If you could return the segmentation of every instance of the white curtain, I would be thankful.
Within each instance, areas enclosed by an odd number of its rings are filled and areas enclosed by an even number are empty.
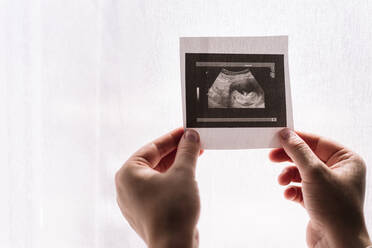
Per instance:
[[[0,243],[1,247],[30,247],[34,248],[61,247],[146,247],[121,215],[116,204],[113,177],[115,172],[132,152],[144,143],[182,124],[178,44],[178,36],[224,36],[289,35],[289,58],[293,100],[295,127],[300,130],[317,133],[339,141],[361,154],[366,161],[369,169],[365,206],[367,223],[372,234],[372,55],[372,17],[372,3],[368,1],[301,1],[192,1],[46,0],[0,0]],[[275,165],[267,160],[268,150],[246,150],[242,151],[206,151],[199,161],[197,170],[202,206],[199,228],[202,247],[304,247],[307,216],[303,208],[284,199],[276,178],[284,165]]]

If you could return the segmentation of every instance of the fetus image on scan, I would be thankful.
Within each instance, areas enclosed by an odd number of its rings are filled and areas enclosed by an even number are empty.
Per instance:
[[[264,92],[263,90],[249,69],[237,72],[222,69],[221,71],[207,93],[208,97],[208,108],[265,108],[265,103]]]

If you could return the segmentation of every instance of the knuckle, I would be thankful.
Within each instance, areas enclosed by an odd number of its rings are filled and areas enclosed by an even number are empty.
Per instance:
[[[307,149],[307,145],[303,142],[299,140],[293,140],[290,144],[293,150],[297,151],[298,152],[303,152]]]
[[[118,187],[123,183],[124,179],[123,173],[121,168],[120,170],[119,170],[116,172],[114,177],[115,181],[115,185]]]
[[[308,166],[307,170],[307,174],[311,176],[313,178],[322,178],[326,177],[327,173],[328,172],[326,167],[322,164],[320,162],[316,162],[309,166]]]
[[[183,157],[195,157],[198,153],[197,154],[197,149],[196,149],[193,147],[181,147],[180,149],[179,147],[179,152],[181,156],[181,157],[185,158]]]
[[[190,167],[186,166],[178,166],[174,168],[174,172],[175,172],[177,176],[178,174],[178,181],[184,181],[188,180],[189,176],[193,176],[193,172]]]
[[[364,173],[366,173],[367,168],[366,164],[364,160],[360,155],[356,154],[354,154],[354,159],[360,170]]]
[[[128,182],[130,171],[127,164],[124,164],[115,174],[114,178],[116,187],[118,189],[123,188],[127,180]]]
[[[358,154],[354,154],[355,161],[363,166],[365,166],[365,162],[363,158],[359,155]]]

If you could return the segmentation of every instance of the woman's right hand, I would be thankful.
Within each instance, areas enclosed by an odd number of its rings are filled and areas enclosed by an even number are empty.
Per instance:
[[[272,161],[276,162],[291,161],[294,165],[286,167],[278,177],[279,184],[287,185],[293,182],[301,183],[301,186],[290,185],[284,192],[285,198],[300,203],[308,212],[310,219],[307,229],[307,244],[311,247],[323,248],[327,247],[344,248],[365,248],[371,244],[365,223],[363,209],[365,189],[366,166],[361,157],[348,149],[338,144],[317,136],[303,133],[296,133],[289,129],[285,129],[280,132],[280,138],[283,148],[275,149],[271,151],[269,156]]]

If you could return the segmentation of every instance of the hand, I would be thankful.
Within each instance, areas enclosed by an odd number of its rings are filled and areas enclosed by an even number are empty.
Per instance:
[[[283,148],[272,150],[269,156],[272,161],[277,162],[289,161],[296,164],[285,168],[277,179],[281,185],[287,185],[291,182],[301,183],[301,186],[290,185],[284,192],[285,198],[299,203],[306,209],[310,217],[307,229],[307,244],[311,247],[364,248],[371,244],[365,224],[363,211],[366,167],[361,157],[348,149],[338,144],[317,136],[303,133],[296,133],[288,129],[280,131],[280,137]]]
[[[180,128],[169,133],[144,146],[130,157],[116,174],[115,178],[117,190],[117,201],[122,213],[132,227],[150,247],[198,247],[198,232],[196,228],[200,210],[200,202],[197,184],[195,180],[195,168],[200,149],[199,135],[194,131],[189,129],[183,136],[184,130]]]

